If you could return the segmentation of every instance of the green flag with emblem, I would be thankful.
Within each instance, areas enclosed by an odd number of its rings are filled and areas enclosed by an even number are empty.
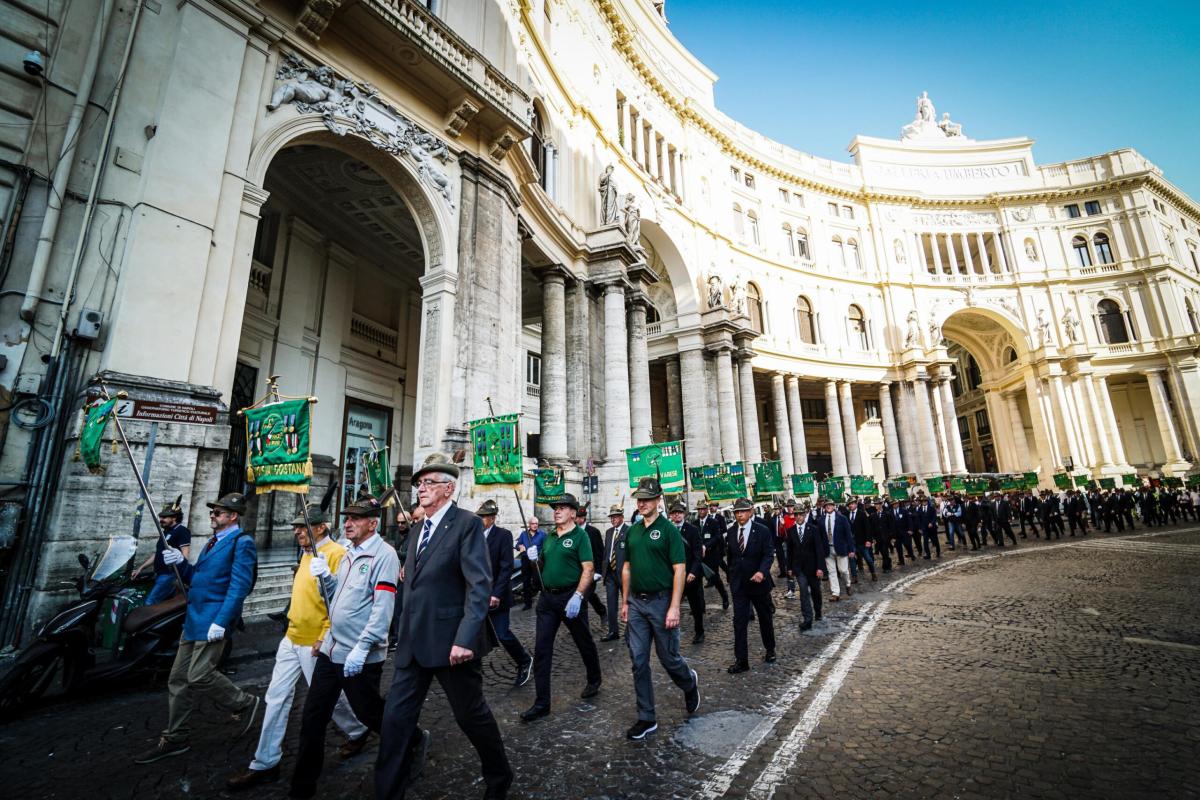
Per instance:
[[[941,493],[946,491],[946,478],[939,476],[935,477],[926,478],[926,486],[931,494]]]
[[[248,459],[246,480],[254,484],[257,495],[272,491],[307,493],[312,475],[311,444],[311,412],[309,398],[271,402],[255,408],[242,409],[246,424],[247,454]]]
[[[77,457],[83,460],[89,471],[94,474],[101,474],[106,470],[101,461],[100,451],[103,435],[117,401],[115,398],[104,401],[98,400],[85,408],[85,417],[81,430],[79,439]]]
[[[473,461],[474,482],[479,485],[492,484],[520,484],[523,480],[522,450],[520,439],[518,415],[512,414],[501,416],[489,417],[469,422]]]
[[[820,486],[820,495],[836,502],[840,502],[844,499],[845,493],[845,477],[838,476],[821,481]]]
[[[1056,487],[1061,490],[1066,490],[1072,488],[1071,476],[1066,473],[1057,473],[1053,475],[1053,480]]]
[[[1122,484],[1126,486],[1138,486],[1142,483],[1140,477],[1136,474],[1125,474],[1121,476]]]
[[[710,465],[705,468],[708,499],[717,501],[730,500],[748,496],[744,463],[738,462],[732,462],[715,465]]]
[[[857,496],[872,496],[878,494],[878,489],[875,481],[871,476],[855,475],[850,476],[850,494]]]
[[[707,480],[705,474],[705,466],[699,466],[697,467],[689,467],[688,470],[692,491],[701,492],[706,492],[707,488]]]
[[[382,497],[386,491],[392,487],[392,481],[389,472],[388,461],[386,449],[369,451],[361,451],[361,460],[363,471],[366,475],[368,484],[368,491],[377,498]]]
[[[753,464],[755,478],[756,494],[767,495],[773,493],[781,493],[785,491],[784,481],[781,461],[770,461]]]
[[[541,504],[547,504],[561,497],[565,492],[565,477],[562,469],[550,467],[552,468],[542,468],[535,470],[535,485],[536,493],[535,502]]]
[[[894,500],[904,500],[909,498],[909,481],[901,479],[891,481],[887,484],[888,496]]]
[[[663,490],[668,492],[685,489],[686,483],[682,447],[680,442],[674,441],[626,449],[627,464],[631,488],[637,488],[640,478],[651,477],[659,480]]]
[[[811,495],[816,492],[816,487],[815,474],[811,472],[800,474],[792,474],[791,479],[793,493],[798,496]]]

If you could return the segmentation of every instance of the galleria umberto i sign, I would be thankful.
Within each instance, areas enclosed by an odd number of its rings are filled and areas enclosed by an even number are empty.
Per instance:
[[[494,497],[509,523],[518,518],[512,491],[474,484],[468,424],[492,414],[518,414],[526,471],[553,466],[576,494],[592,481],[605,505],[629,495],[625,450],[653,442],[682,441],[688,466],[779,461],[782,472],[886,477],[1035,472],[1044,487],[1066,468],[1092,478],[1187,477],[1200,457],[1199,208],[1133,148],[1039,165],[1031,138],[983,139],[915,87],[911,121],[898,110],[896,135],[854,137],[847,160],[827,160],[774,142],[722,114],[713,100],[714,75],[676,40],[655,5],[637,0],[427,3],[405,0],[271,3],[191,0],[127,12],[66,4],[53,21],[46,83],[0,74],[15,120],[6,158],[29,169],[0,167],[0,208],[6,208],[0,387],[14,407],[4,424],[0,477],[16,484],[0,514],[0,558],[9,558],[4,610],[26,625],[43,616],[96,520],[128,520],[137,490],[121,467],[93,475],[71,460],[90,376],[99,373],[136,404],[171,403],[201,409],[181,422],[129,417],[124,427],[158,497],[182,497],[187,515],[220,492],[243,489],[247,437],[235,411],[262,397],[267,376],[279,375],[282,392],[320,398],[311,423],[315,491],[337,479],[341,504],[363,485],[362,452],[386,446],[399,483],[434,449],[461,456],[463,503]],[[259,501],[247,521],[264,552],[285,543],[291,503]],[[45,27],[20,5],[0,3],[1,31]],[[62,85],[86,95],[76,115]],[[530,512],[533,477],[516,492]],[[58,188],[46,191],[45,152]]]

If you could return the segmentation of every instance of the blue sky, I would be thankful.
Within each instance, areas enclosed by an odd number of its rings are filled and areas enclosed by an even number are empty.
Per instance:
[[[1026,136],[1035,139],[1035,157],[1040,164],[1077,158],[1132,146],[1158,165],[1169,179],[1200,203],[1200,2],[1006,2],[945,4],[866,0],[842,4],[791,2],[718,3],[713,0],[667,0],[667,14],[672,32],[717,75],[716,96],[718,108],[757,131],[814,155],[847,161],[846,146],[856,134],[898,138],[900,126],[912,120],[916,95],[927,89],[940,115],[947,110],[969,137],[980,139]]]

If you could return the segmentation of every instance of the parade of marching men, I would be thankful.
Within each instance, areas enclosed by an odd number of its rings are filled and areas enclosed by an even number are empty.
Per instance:
[[[1069,150],[1035,139],[1112,102],[1060,96],[1032,111],[997,84],[952,82],[956,57],[924,69],[925,51],[977,41],[953,19],[890,19],[905,36],[810,63],[811,38],[848,41],[861,22],[799,6],[768,3],[758,10],[639,0],[0,0],[0,748],[0,782],[13,796],[387,798],[950,798],[1190,796],[1200,614],[1200,206],[1185,190],[1190,162],[1152,161],[1120,137],[1143,136],[1158,158],[1174,122],[1068,139]],[[837,110],[757,90],[746,103],[792,114],[769,136],[720,109],[716,70],[690,48],[698,26],[726,16],[769,37],[792,25],[798,38],[773,47],[779,73],[845,72],[849,52],[887,53],[888,102],[847,90]],[[842,144],[836,159],[794,149],[829,126]],[[740,26],[715,52],[762,53]],[[1037,44],[1010,41],[1004,55],[1037,60]]]

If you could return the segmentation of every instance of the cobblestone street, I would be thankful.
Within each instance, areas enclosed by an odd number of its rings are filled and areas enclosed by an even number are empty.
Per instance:
[[[623,733],[635,716],[625,640],[600,646],[605,682],[595,703],[577,700],[584,681],[578,656],[565,630],[557,641],[553,714],[526,726],[516,716],[532,703],[533,687],[509,688],[516,668],[500,649],[485,660],[487,692],[517,774],[513,798],[908,797],[1200,797],[1189,766],[1200,749],[1200,575],[1200,527],[1184,526],[1120,536],[1095,535],[1048,544],[1030,539],[1015,549],[957,552],[858,585],[851,600],[826,605],[826,619],[806,634],[798,631],[799,603],[776,594],[779,662],[764,666],[754,624],[750,628],[752,672],[731,677],[724,670],[732,659],[731,617],[710,589],[707,644],[691,646],[691,618],[683,614],[683,652],[700,675],[703,697],[699,714],[687,720],[681,695],[654,663],[660,728],[644,742],[626,743]],[[165,684],[149,685],[46,706],[0,728],[0,778],[6,796],[40,798],[221,798],[226,777],[249,762],[258,732],[233,740],[234,726],[208,706],[200,706],[190,754],[141,767],[131,757],[150,744],[167,716]],[[472,798],[482,792],[475,753],[455,726],[444,697],[433,689],[422,722],[434,732],[434,747],[414,798]],[[375,740],[364,753],[348,762],[327,761],[320,797],[369,798]],[[272,660],[259,656],[237,664],[236,682],[263,691]],[[532,612],[513,612],[513,628],[528,647],[532,644]],[[299,720],[296,709],[285,746],[284,775],[290,774]],[[269,799],[286,795],[285,779],[252,795]]]

